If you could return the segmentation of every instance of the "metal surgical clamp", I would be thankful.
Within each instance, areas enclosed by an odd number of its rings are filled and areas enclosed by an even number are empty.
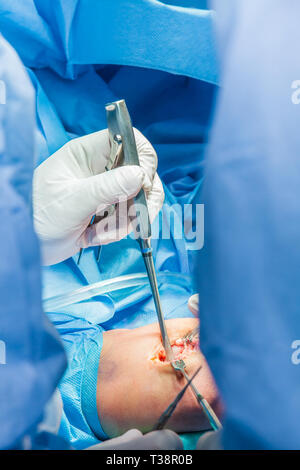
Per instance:
[[[208,419],[211,426],[213,430],[217,430],[223,428],[218,418],[214,412],[212,408],[207,401],[201,394],[196,387],[193,382],[194,376],[190,379],[186,371],[186,365],[183,359],[172,360],[171,363],[172,367],[176,370],[180,372],[185,378],[188,384],[191,388],[196,398],[198,403],[203,410]],[[193,338],[199,334],[199,330],[197,326],[182,339],[187,342],[192,341]]]
[[[180,371],[187,381],[191,388],[193,392],[198,403],[203,410],[213,430],[217,430],[222,429],[222,425],[212,408],[204,397],[200,393],[197,389],[193,382],[193,376],[191,380],[185,370],[186,366],[184,361],[181,359],[179,360],[174,360],[171,364],[175,370]]]
[[[162,430],[166,425],[168,421],[171,417],[177,406],[183,397],[188,387],[191,385],[192,381],[196,376],[202,367],[203,366],[199,366],[199,367],[193,375],[191,379],[189,379],[185,386],[182,389],[178,394],[173,401],[162,414],[153,429],[154,430]]]

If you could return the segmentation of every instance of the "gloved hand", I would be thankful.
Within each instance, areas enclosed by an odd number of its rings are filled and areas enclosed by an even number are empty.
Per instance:
[[[188,306],[191,312],[197,317],[199,312],[199,294],[195,294],[190,297],[188,302]]]
[[[34,218],[35,228],[41,242],[43,264],[48,265],[54,264],[64,260],[77,253],[81,248],[111,243],[125,237],[132,229],[126,210],[125,217],[119,219],[115,225],[117,210],[106,219],[109,230],[103,230],[103,221],[89,227],[90,220],[95,213],[102,214],[114,204],[120,203],[127,206],[127,201],[135,197],[143,186],[146,192],[150,219],[152,222],[163,205],[164,195],[162,184],[156,172],[157,166],[157,155],[149,142],[138,130],[134,129],[141,167],[137,166],[124,166],[105,173],[105,168],[110,152],[108,131],[104,130],[71,140],[40,165],[34,172],[33,191]]]
[[[121,436],[90,447],[85,450],[183,450],[183,445],[179,436],[174,432],[170,430],[154,431],[144,435],[138,429],[131,429]]]
[[[206,432],[201,436],[197,442],[196,446],[196,450],[224,450],[222,444],[222,434],[221,436],[222,430],[217,430],[219,431],[212,431]]]

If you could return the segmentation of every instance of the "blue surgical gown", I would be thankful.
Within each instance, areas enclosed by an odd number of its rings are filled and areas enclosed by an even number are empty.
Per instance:
[[[232,1],[216,0],[214,4],[216,8],[218,42],[221,61],[221,82],[210,145],[206,161],[206,174],[202,197],[206,207],[205,232],[205,246],[200,255],[198,272],[200,296],[201,342],[226,405],[223,442],[226,449],[300,449],[300,368],[292,362],[292,344],[300,336],[300,297],[299,290],[300,268],[300,159],[299,106],[292,103],[293,83],[300,75],[298,55],[300,36],[299,22],[300,12],[299,1],[268,0]]]
[[[1,298],[0,325],[1,352],[0,363],[0,421],[1,425],[0,442],[0,449],[17,448],[32,448],[51,446],[50,441],[54,444],[54,439],[46,433],[39,434],[37,443],[37,425],[43,418],[43,409],[51,397],[59,381],[66,366],[65,354],[57,332],[42,310],[40,261],[38,243],[33,228],[31,202],[31,190],[35,151],[35,136],[34,132],[36,123],[34,90],[28,76],[15,51],[0,34],[0,78],[1,82],[0,113],[0,246],[1,253],[0,274],[0,294]],[[55,447],[61,448],[61,441],[55,441]]]

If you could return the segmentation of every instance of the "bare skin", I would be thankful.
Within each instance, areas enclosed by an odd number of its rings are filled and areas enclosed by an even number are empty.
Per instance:
[[[98,372],[97,393],[97,406],[99,418],[103,429],[110,438],[115,437],[135,427],[143,432],[149,432],[153,427],[161,414],[167,407],[186,383],[180,373],[175,373],[171,365],[161,356],[162,346],[158,324],[153,324],[132,330],[112,330],[104,333],[104,338]],[[198,347],[183,352],[187,373],[191,376],[201,364],[201,369],[194,381],[197,388],[213,407],[216,413],[220,416],[222,408],[214,381],[205,359]],[[192,392],[189,388],[168,423],[168,428],[178,432],[189,432],[209,429],[209,425]],[[198,321],[194,319],[175,319],[166,321],[171,344],[197,327]]]

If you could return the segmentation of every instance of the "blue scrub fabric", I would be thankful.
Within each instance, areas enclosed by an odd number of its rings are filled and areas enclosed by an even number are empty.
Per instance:
[[[38,0],[25,2],[3,0],[0,7],[0,26],[3,33],[17,50],[24,62],[36,91],[38,164],[71,138],[106,128],[104,105],[113,100],[125,98],[134,126],[140,129],[154,146],[159,157],[158,172],[163,181],[166,195],[165,205],[161,215],[153,225],[153,248],[157,272],[181,273],[185,278],[176,285],[170,281],[159,286],[166,318],[191,316],[186,303],[193,289],[190,277],[198,247],[186,236],[178,237],[175,228],[183,228],[182,215],[186,204],[193,204],[201,188],[203,168],[203,155],[207,137],[210,110],[218,75],[213,32],[213,12],[203,8],[204,2],[193,1],[189,8],[150,0],[129,1],[93,0],[88,2],[51,0]],[[63,308],[58,312],[49,312],[49,316],[60,332],[68,355],[69,366],[60,387],[64,403],[64,413],[60,433],[77,448],[85,447],[104,437],[99,426],[91,417],[95,412],[95,386],[90,390],[92,413],[86,405],[86,376],[95,377],[101,351],[103,330],[123,327],[132,328],[157,321],[149,287],[116,292]],[[57,265],[45,268],[43,274],[43,294],[45,298],[68,292],[91,283],[130,273],[146,272],[137,242],[129,238],[102,248],[100,264],[95,261],[96,249],[85,250],[78,267],[77,256]],[[86,369],[88,354],[93,356],[93,370]],[[195,223],[195,210],[187,215],[193,228]],[[162,227],[170,229],[170,238],[163,237]]]
[[[60,313],[49,315],[59,332],[63,340],[68,360],[68,367],[59,388],[63,401],[63,412],[59,434],[69,441],[72,447],[79,449],[86,448],[97,443],[101,440],[108,439],[101,426],[98,416],[96,400],[98,368],[102,346],[102,327],[80,318],[65,314]]]
[[[221,84],[214,126],[212,132],[202,196],[207,208],[205,224],[205,246],[199,259],[199,279],[201,323],[201,343],[226,405],[223,442],[226,449],[300,449],[300,390],[299,367],[292,363],[292,343],[300,336],[300,297],[299,293],[300,263],[299,241],[300,237],[300,188],[299,129],[300,107],[292,103],[292,84],[299,76],[298,47],[300,36],[299,24],[300,6],[298,1],[285,2],[280,0],[214,1],[216,7],[219,48],[222,59]]]
[[[35,111],[34,91],[27,74],[16,53],[0,35],[0,86],[1,90],[0,103],[0,238],[1,255],[0,272],[0,294],[1,298],[0,323],[1,356],[0,361],[0,421],[1,425],[0,442],[0,449],[23,448],[26,442],[27,448],[33,448],[39,445],[50,445],[51,436],[46,433],[38,436],[37,425],[43,418],[43,410],[53,393],[66,367],[66,359],[60,339],[55,329],[42,310],[39,247],[32,225],[31,191],[35,149],[34,141]],[[65,447],[60,440],[56,440],[56,447]]]
[[[203,1],[194,1],[189,9],[176,5],[168,5],[156,0],[119,0],[112,2],[108,0],[91,0],[84,2],[77,0],[30,0],[24,3],[17,0],[2,0],[0,8],[0,21],[2,33],[20,53],[21,58],[27,66],[35,68],[50,68],[63,77],[73,79],[92,68],[90,64],[106,64],[129,65],[162,70],[169,72],[193,77],[213,83],[217,82],[217,72],[212,20],[213,14],[210,10],[201,9]]]

